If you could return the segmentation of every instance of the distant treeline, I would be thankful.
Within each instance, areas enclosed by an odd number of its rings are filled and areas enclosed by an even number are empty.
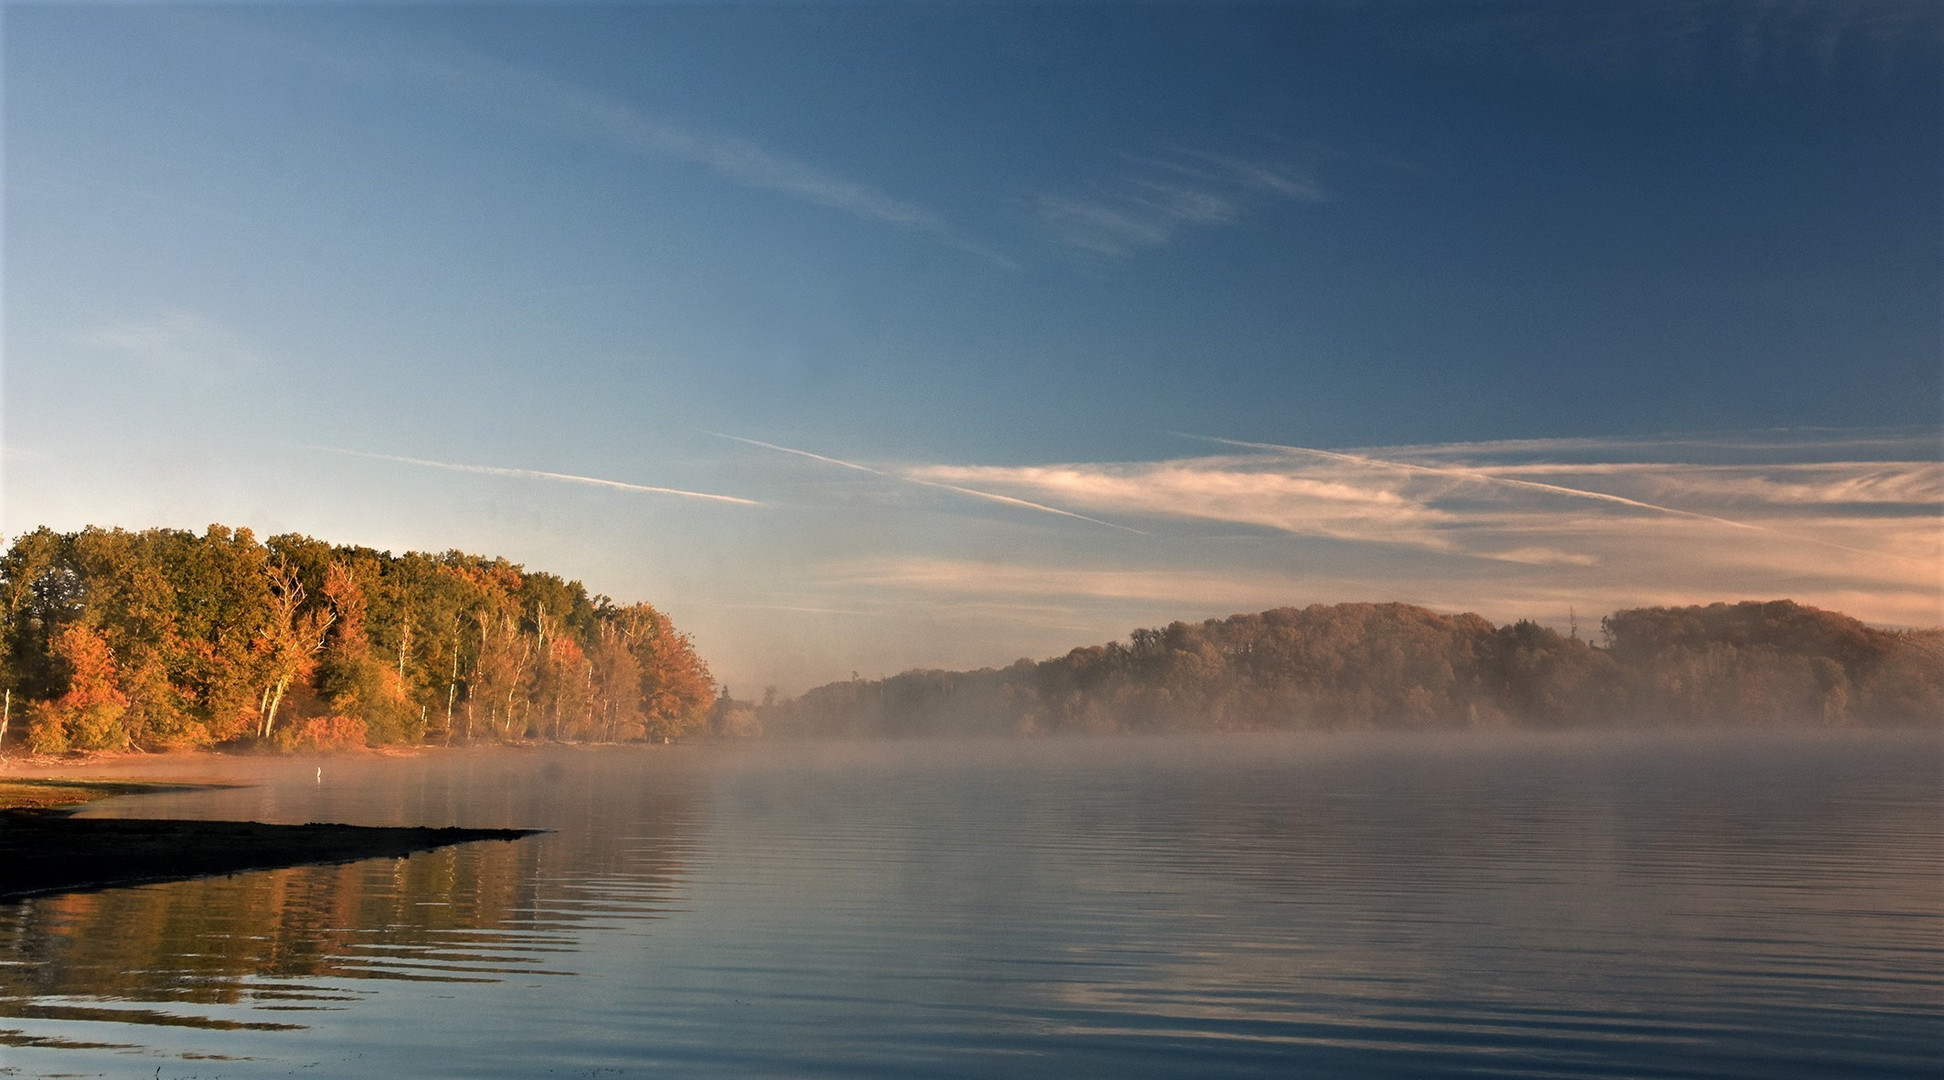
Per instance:
[[[1135,631],[1127,642],[1075,649],[1062,657],[970,672],[912,671],[881,680],[832,683],[760,711],[772,736],[1387,728],[1925,724],[1944,722],[1944,630],[1876,630],[1852,618],[1784,601],[1625,610],[1602,620],[1599,645],[1524,620],[1501,628],[1474,614],[1448,616],[1405,604],[1315,605]]]
[[[53,531],[45,528],[17,537],[0,559],[0,682],[7,708],[0,743],[39,751],[179,748],[217,744],[320,747],[525,740],[609,741],[677,736],[705,728],[713,698],[713,679],[685,636],[649,604],[618,605],[572,582],[496,559],[455,552],[392,554],[289,534],[258,543],[249,530],[212,525],[204,535],[174,529]]]

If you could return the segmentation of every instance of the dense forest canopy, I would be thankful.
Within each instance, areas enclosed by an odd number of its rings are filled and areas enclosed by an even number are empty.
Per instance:
[[[1944,630],[1885,631],[1835,613],[1783,601],[1624,610],[1603,620],[1601,646],[1524,620],[1499,628],[1475,614],[1447,616],[1404,604],[1315,605],[1135,631],[1128,641],[1075,649],[1062,657],[970,672],[912,671],[881,680],[834,682],[762,711],[772,735],[851,735],[1359,728],[1562,727],[1637,725],[1935,724],[1944,718]]]
[[[0,738],[38,751],[177,748],[221,744],[262,744],[281,748],[525,740],[608,741],[679,736],[705,727],[713,698],[713,680],[687,637],[649,604],[618,605],[576,583],[500,560],[456,552],[392,554],[290,534],[259,543],[249,530],[212,525],[207,531],[90,529],[63,534],[45,528],[17,537],[0,560],[0,676],[12,730]]]
[[[1312,605],[1134,631],[1127,641],[1074,649],[1062,657],[970,672],[912,671],[884,679],[833,683],[758,709],[721,698],[689,639],[649,604],[620,605],[555,576],[464,552],[393,554],[284,534],[259,543],[248,530],[211,526],[208,531],[39,530],[17,537],[0,559],[0,684],[7,702],[0,743],[45,752],[260,744],[277,748],[659,739],[708,731],[804,736],[1289,729],[1934,723],[1944,720],[1944,630],[1890,631],[1788,601],[1624,610],[1602,620],[1599,644],[1524,621],[1498,627],[1475,614],[1445,615],[1403,604]]]

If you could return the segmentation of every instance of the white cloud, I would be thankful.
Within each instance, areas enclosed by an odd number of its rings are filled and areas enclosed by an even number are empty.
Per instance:
[[[938,478],[923,475],[921,470],[908,470],[900,474],[808,451],[716,432],[704,432],[713,436],[850,470],[862,472],[887,479],[902,480],[979,499],[1078,520],[1128,532],[1140,532],[1125,526],[1016,497],[970,488]]]
[[[1944,500],[1944,463],[1902,462],[1838,462],[1774,466],[1615,469],[1604,474],[1639,484],[1659,497],[1709,500],[1718,504],[1794,507],[1840,504],[1868,504],[1886,508],[1900,507],[1934,511]],[[1507,472],[1532,472],[1515,467]]]
[[[1857,433],[1815,433],[1791,440],[1775,435],[1763,462],[1731,465],[1625,459],[1625,446],[1581,440],[1389,448],[1384,457],[1331,451],[1237,453],[1135,462],[1090,462],[1038,465],[907,465],[902,474],[921,481],[967,485],[1141,526],[1154,532],[1152,545],[1049,549],[1001,562],[908,552],[832,567],[833,582],[922,596],[1061,599],[1065,603],[1178,604],[1190,611],[1355,599],[1405,599],[1450,610],[1482,610],[1499,619],[1579,608],[1588,615],[1623,606],[1785,596],[1896,626],[1944,622],[1944,463],[1932,460],[1822,460],[1839,448],[1892,444]],[[1562,448],[1585,459],[1609,452],[1607,460],[1556,461]],[[1220,529],[1258,529],[1240,539]]]
[[[1037,499],[1102,513],[1181,518],[1264,527],[1293,534],[1403,543],[1441,549],[1449,543],[1429,528],[1448,516],[1378,477],[1342,475],[1318,475],[1277,467],[1281,462],[1259,458],[1209,457],[1149,463],[1074,464],[1018,467],[933,465],[913,468],[907,474],[925,481],[1032,492]]]
[[[1486,557],[1508,562],[1540,566],[1593,566],[1599,563],[1599,558],[1588,554],[1572,552],[1544,546],[1527,546],[1499,552],[1479,552]]]
[[[1542,454],[1555,461],[1584,457],[1625,468],[1630,463],[1676,460],[1693,464],[1719,463],[1727,455],[1780,455],[1784,460],[1802,463],[1832,459],[1834,455],[1937,455],[1944,452],[1944,435],[1934,429],[1774,429],[1748,432],[1676,433],[1639,437],[1545,437],[1349,448],[1346,452],[1391,459],[1430,458],[1477,464],[1503,458],[1516,460]]]

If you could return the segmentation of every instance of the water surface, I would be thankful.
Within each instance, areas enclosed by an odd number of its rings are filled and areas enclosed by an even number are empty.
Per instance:
[[[551,828],[546,836],[384,859],[0,904],[0,1071],[29,1076],[1026,1076],[1934,1076],[1944,1069],[1944,808],[1935,735],[1766,735],[1690,737],[1465,736],[1160,739],[490,751],[320,763],[279,760],[148,761],[124,768],[249,778],[255,787],[147,796],[94,805],[88,814]]]

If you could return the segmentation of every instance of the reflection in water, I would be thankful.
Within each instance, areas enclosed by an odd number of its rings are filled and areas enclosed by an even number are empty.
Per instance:
[[[576,927],[589,920],[653,920],[679,908],[690,800],[677,772],[643,776],[643,760],[597,761],[488,753],[440,760],[331,761],[332,787],[312,778],[318,766],[309,763],[199,761],[187,767],[228,779],[255,774],[262,786],[146,797],[89,807],[90,815],[377,823],[521,820],[557,831],[520,841],[471,843],[400,858],[246,873],[226,877],[36,898],[0,906],[0,1045],[169,1053],[169,1044],[127,1042],[149,1026],[221,1032],[298,1032],[329,1020],[313,1015],[384,1003],[379,981],[443,987],[571,977]],[[105,1024],[119,1025],[114,1042],[89,1037]],[[69,1022],[20,1030],[26,1020]],[[188,1049],[172,1056],[229,1058]],[[154,776],[158,763],[142,762],[138,771]],[[609,818],[626,828],[587,827]]]
[[[692,748],[624,752],[492,753],[326,764],[254,762],[223,767],[268,771],[264,787],[113,801],[89,813],[552,827],[546,836],[359,863],[0,904],[0,1065],[24,1075],[404,1075],[1173,1076],[1189,1075],[1934,1076],[1944,1064],[1944,919],[1938,746],[1932,736],[1776,736],[1752,738],[1316,738]]]
[[[827,760],[748,761],[715,803],[737,808],[733,828],[711,817],[709,870],[697,882],[695,912],[713,911],[716,880],[799,881],[818,906],[808,915],[777,896],[754,916],[768,932],[751,980],[792,1003],[742,1034],[779,1060],[811,1058],[849,1074],[1153,1075],[1420,1075],[1935,1076],[1943,1062],[1938,756],[1934,737],[1881,740],[1637,739],[1263,740],[859,750]]]

